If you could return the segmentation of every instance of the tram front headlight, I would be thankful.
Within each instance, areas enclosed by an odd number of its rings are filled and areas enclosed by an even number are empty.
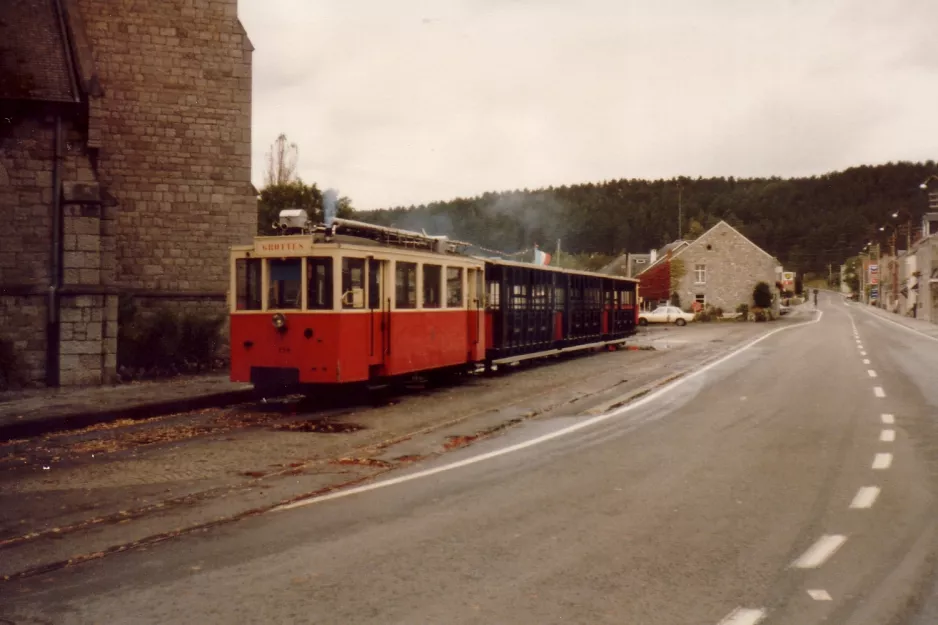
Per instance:
[[[281,313],[275,313],[272,317],[272,324],[276,330],[282,331],[286,329],[286,320],[285,316]]]

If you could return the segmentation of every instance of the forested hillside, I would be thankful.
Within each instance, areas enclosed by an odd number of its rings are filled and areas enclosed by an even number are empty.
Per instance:
[[[792,179],[680,178],[668,180],[617,180],[542,189],[493,193],[418,206],[356,212],[356,219],[407,229],[424,229],[431,234],[443,234],[509,253],[538,245],[551,252],[560,238],[564,252],[611,254],[622,252],[645,252],[677,237],[679,192],[683,211],[683,232],[691,237],[723,218],[782,261],[788,268],[799,271],[826,271],[828,262],[837,265],[879,233],[878,228],[892,220],[891,213],[903,209],[911,213],[916,224],[928,205],[920,185],[929,175],[938,173],[935,161],[857,167],[826,175]]]

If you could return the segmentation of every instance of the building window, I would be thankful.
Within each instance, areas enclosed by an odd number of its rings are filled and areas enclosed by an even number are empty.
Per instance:
[[[695,284],[706,284],[706,268],[704,264],[696,264],[695,267]]]
[[[365,260],[357,258],[342,258],[342,307],[345,309],[359,309],[364,308]]]
[[[298,258],[291,259],[273,259],[269,261],[269,286],[268,309],[299,309],[301,305],[301,267],[302,259]]]
[[[439,308],[441,304],[440,292],[441,288],[442,267],[438,265],[423,265],[423,308]]]
[[[704,294],[699,293],[695,295],[695,302],[701,306],[705,306],[706,302],[705,294]]]
[[[463,304],[463,293],[462,268],[456,267],[447,267],[447,307],[461,307]]]
[[[397,309],[413,309],[417,307],[416,296],[417,263],[395,262],[395,270],[396,304]]]
[[[333,309],[332,276],[332,258],[309,258],[307,268],[308,275],[307,308],[311,310],[329,310]]]
[[[236,259],[236,310],[260,310],[262,306],[262,298],[261,277],[262,261],[258,259]]]

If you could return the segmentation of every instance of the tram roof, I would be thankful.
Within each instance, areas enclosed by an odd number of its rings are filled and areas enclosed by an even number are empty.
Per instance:
[[[639,280],[637,279],[611,275],[588,271],[558,267],[546,265],[537,265],[529,263],[493,258],[474,256],[473,258],[484,261],[491,264],[521,268],[543,270],[557,273],[561,273],[616,280],[638,284]]]

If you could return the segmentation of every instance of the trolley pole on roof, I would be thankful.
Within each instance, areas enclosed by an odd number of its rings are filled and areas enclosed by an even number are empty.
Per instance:
[[[556,266],[559,267],[561,266],[560,260],[561,246],[561,239],[557,238],[556,253]]]

